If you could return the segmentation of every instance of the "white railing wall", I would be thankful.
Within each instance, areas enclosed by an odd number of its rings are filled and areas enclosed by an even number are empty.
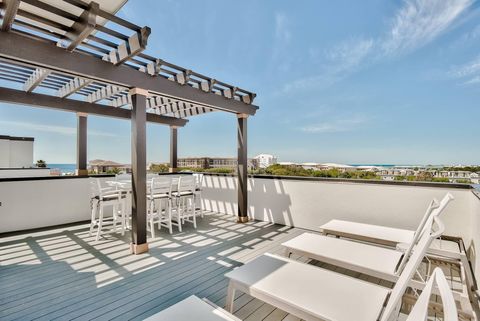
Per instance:
[[[401,228],[415,229],[430,200],[434,197],[440,199],[449,191],[456,198],[448,207],[442,217],[445,223],[447,235],[462,237],[471,255],[476,275],[480,275],[480,255],[475,255],[480,249],[480,198],[469,189],[428,187],[423,186],[322,181],[318,180],[259,178],[249,178],[249,216],[259,220],[314,230],[331,219],[342,219]],[[30,229],[90,220],[90,190],[88,178],[51,178],[43,179],[0,181],[0,233]],[[202,205],[205,210],[235,215],[237,210],[237,180],[234,176],[204,175]],[[111,176],[101,180],[112,180]]]
[[[471,228],[472,232],[472,242],[468,245],[469,249],[472,256],[471,260],[472,260],[473,269],[475,273],[479,287],[480,289],[480,192],[472,197],[472,216],[473,216]]]
[[[248,182],[249,188],[249,215],[256,219],[291,226],[314,230],[331,219],[341,219],[400,228],[415,229],[432,198],[441,199],[448,191],[454,195],[455,201],[450,204],[442,216],[447,228],[446,235],[462,237],[467,244],[471,242],[473,234],[472,225],[479,214],[473,207],[479,202],[474,201],[475,196],[470,189],[435,187],[424,187],[409,185],[396,185],[310,180],[259,178],[250,177]],[[207,175],[204,177],[203,200],[204,209],[236,215],[237,182],[236,178],[231,176]]]
[[[50,169],[46,168],[35,168],[33,169],[0,169],[0,178],[5,178],[24,177],[41,177],[50,176]]]
[[[90,219],[90,187],[88,178],[58,178],[56,179],[22,180],[18,181],[4,181],[0,182],[0,233],[44,227],[88,220]],[[102,181],[108,178],[101,178]]]

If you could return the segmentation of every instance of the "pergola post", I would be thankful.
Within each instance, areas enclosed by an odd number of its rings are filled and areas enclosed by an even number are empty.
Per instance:
[[[247,168],[248,164],[247,153],[247,122],[248,114],[237,114],[238,126],[237,138],[238,154],[237,170],[238,178],[238,223],[244,223],[248,222],[248,175]]]
[[[148,91],[134,87],[130,92],[132,104],[131,127],[132,174],[132,234],[131,253],[136,254],[144,253],[148,251],[146,224],[146,187],[147,183],[146,178],[146,112]]]
[[[77,147],[76,145],[77,150],[76,157],[76,175],[81,176],[88,175],[87,164],[87,113],[77,113]]]
[[[175,126],[170,126],[170,166],[169,171],[172,173],[177,172],[178,168],[177,167],[178,158],[177,151],[177,142],[178,128]]]

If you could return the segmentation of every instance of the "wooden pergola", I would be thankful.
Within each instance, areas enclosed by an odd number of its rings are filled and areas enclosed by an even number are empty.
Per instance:
[[[146,122],[150,122],[170,126],[170,152],[171,170],[175,171],[177,167],[177,130],[188,123],[188,118],[210,112],[221,111],[235,114],[238,120],[238,222],[247,222],[247,117],[256,113],[258,107],[253,105],[254,93],[148,55],[144,54],[151,28],[138,26],[116,16],[97,3],[78,0],[53,1],[49,0],[0,0],[0,101],[5,102],[73,112],[77,113],[77,175],[87,175],[87,119],[89,114],[116,118],[131,119],[132,173],[132,253],[141,253],[148,250],[146,228]]]

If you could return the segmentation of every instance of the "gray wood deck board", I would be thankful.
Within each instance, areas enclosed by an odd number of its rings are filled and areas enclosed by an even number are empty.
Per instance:
[[[281,243],[300,234],[304,230],[252,221],[245,225],[236,224],[234,217],[211,213],[201,220],[197,230],[187,226],[183,233],[176,232],[171,236],[164,230],[157,232],[157,239],[149,241],[150,250],[148,254],[133,256],[128,253],[128,235],[112,234],[96,243],[88,234],[88,225],[83,225],[12,236],[0,239],[0,320],[140,320],[165,308],[192,294],[208,298],[220,305],[224,305],[227,283],[224,273],[266,252],[282,253]],[[282,320],[287,314],[246,295],[238,294],[235,303],[236,313],[248,320]]]

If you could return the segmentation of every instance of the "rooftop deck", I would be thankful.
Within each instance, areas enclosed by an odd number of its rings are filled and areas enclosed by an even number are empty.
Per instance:
[[[171,236],[164,229],[157,234],[158,238],[149,240],[150,252],[139,255],[129,255],[130,234],[108,233],[98,242],[88,235],[89,223],[79,224],[19,233],[0,234],[0,320],[141,320],[160,311],[193,294],[201,298],[205,297],[220,306],[224,306],[228,281],[223,275],[228,271],[266,252],[283,254],[282,243],[303,233],[304,229],[282,225],[287,224],[313,229],[333,218],[337,218],[403,228],[408,228],[419,221],[426,201],[433,197],[442,198],[446,188],[373,185],[367,184],[255,178],[248,182],[252,188],[250,205],[255,218],[265,221],[254,221],[238,225],[234,213],[235,183],[233,177],[211,176],[206,178],[203,193],[203,208],[212,211],[199,221],[198,230],[187,224],[181,234],[175,230]],[[3,232],[88,219],[89,215],[88,179],[81,178],[55,179],[4,182],[0,187],[2,199],[0,228]],[[480,201],[469,189],[447,189],[455,194],[456,200],[443,216],[448,230],[447,235],[462,237],[467,248],[474,248],[478,241],[478,213]],[[260,301],[239,293],[235,303],[235,314],[243,320],[297,320],[299,319]],[[460,271],[450,265],[443,265],[445,274],[451,276],[452,288],[461,289]],[[373,282],[380,283],[376,279],[315,262],[311,263]],[[17,195],[29,195],[29,202],[20,201]],[[480,261],[476,256],[472,256],[472,264]],[[472,266],[477,276],[479,268],[476,264]],[[348,202],[340,201],[348,197]]]
[[[244,225],[235,224],[235,217],[212,213],[201,220],[197,230],[187,226],[183,233],[176,232],[171,236],[164,230],[157,239],[149,241],[150,251],[146,254],[133,256],[128,253],[129,236],[111,233],[97,243],[88,234],[88,224],[84,224],[10,236],[0,238],[0,289],[0,320],[53,320],[57,319],[100,320],[141,320],[193,294],[206,298],[223,307],[226,293],[227,280],[223,275],[229,270],[265,252],[281,252],[281,243],[300,234],[304,230],[262,222],[251,222]],[[236,300],[236,315],[245,320],[297,320],[286,313],[245,295],[240,295]]]

